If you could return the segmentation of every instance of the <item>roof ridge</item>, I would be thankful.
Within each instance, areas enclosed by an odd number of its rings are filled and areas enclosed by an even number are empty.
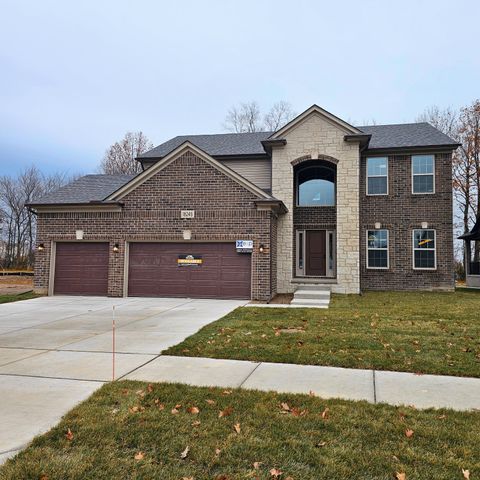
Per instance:
[[[395,123],[368,125],[355,126],[359,129],[367,127],[376,127],[395,126],[414,125],[420,125],[424,124],[432,125],[428,122],[409,122],[405,123]]]

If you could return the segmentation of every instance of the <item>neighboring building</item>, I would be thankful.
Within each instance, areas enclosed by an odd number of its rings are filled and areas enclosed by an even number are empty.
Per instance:
[[[38,214],[35,290],[52,294],[92,294],[118,296],[168,296],[270,299],[277,293],[293,292],[300,283],[329,284],[333,292],[357,294],[362,290],[454,289],[452,202],[452,151],[459,145],[427,123],[355,127],[314,105],[276,132],[182,136],[174,138],[139,157],[145,171],[136,176],[87,175],[30,205]]]

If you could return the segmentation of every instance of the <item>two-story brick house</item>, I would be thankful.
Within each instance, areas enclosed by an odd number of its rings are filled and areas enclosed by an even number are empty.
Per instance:
[[[305,283],[326,284],[337,293],[358,293],[363,289],[454,289],[451,158],[456,142],[426,123],[355,127],[314,105],[276,132],[181,136],[170,140],[138,157],[144,169],[139,175],[88,175],[31,204],[38,216],[35,290],[51,294],[83,294],[119,296],[173,296],[270,300],[277,293],[289,293]]]

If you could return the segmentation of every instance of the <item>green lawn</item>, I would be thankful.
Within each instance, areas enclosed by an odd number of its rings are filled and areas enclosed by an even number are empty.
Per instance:
[[[104,386],[88,400],[67,414],[59,425],[43,436],[36,438],[28,448],[0,469],[0,479],[31,479],[40,480],[96,479],[226,480],[243,479],[318,480],[392,480],[404,473],[407,480],[452,480],[465,478],[461,469],[469,470],[474,480],[480,472],[480,415],[476,413],[462,413],[445,410],[418,411],[414,409],[336,400],[327,401],[306,395],[292,395],[193,387],[171,384],[148,384],[132,381],[112,383]],[[270,472],[283,474],[276,477]],[[414,432],[408,437],[407,430]]]
[[[13,302],[17,301],[26,300],[39,297],[41,295],[38,295],[32,292],[28,292],[23,294],[9,295],[0,295],[0,304]]]
[[[240,308],[216,322],[212,323],[178,345],[168,349],[165,353],[173,355],[239,359],[261,361],[405,371],[410,372],[480,377],[480,292],[464,290],[453,293],[367,292],[361,296],[347,296],[335,295],[328,310],[302,309]]]

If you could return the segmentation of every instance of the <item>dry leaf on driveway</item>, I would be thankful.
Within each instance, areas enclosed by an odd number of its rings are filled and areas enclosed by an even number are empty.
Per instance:
[[[74,436],[70,428],[69,427],[65,436],[68,441],[72,441],[74,437]]]
[[[185,459],[188,455],[190,450],[190,447],[188,446],[183,450],[185,451],[181,452],[180,457],[181,459]]]

